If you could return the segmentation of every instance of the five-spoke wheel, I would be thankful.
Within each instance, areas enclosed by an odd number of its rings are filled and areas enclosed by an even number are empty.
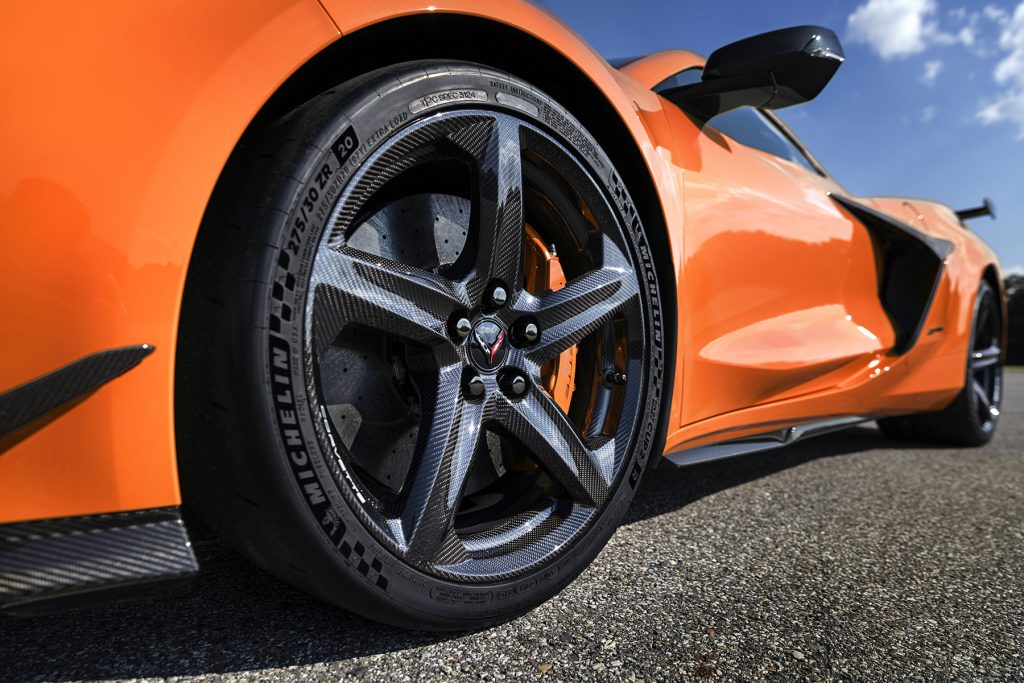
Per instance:
[[[512,576],[558,552],[593,519],[621,475],[637,413],[646,343],[642,333],[639,284],[621,225],[607,197],[569,150],[539,128],[511,115],[481,110],[439,114],[394,135],[362,168],[338,203],[316,255],[309,291],[307,326],[315,367],[315,394],[325,396],[328,428],[350,447],[338,451],[351,464],[353,491],[379,539],[416,566],[445,575]],[[529,287],[524,263],[528,229],[553,246],[573,276],[559,289]],[[590,385],[566,411],[553,397],[546,368],[569,350],[579,351],[571,383]],[[393,448],[393,439],[360,440],[360,431],[338,423],[356,419],[372,434],[394,414],[409,414],[406,447]],[[375,339],[375,353],[364,355],[360,381],[351,381],[333,365],[347,362],[367,334]],[[368,399],[381,376],[366,367],[399,365],[391,400]],[[380,468],[381,451],[403,461]],[[638,378],[634,383],[605,381],[608,375]],[[436,183],[445,172],[464,182]],[[417,247],[409,233],[424,235]],[[449,250],[436,248],[447,239]]]
[[[207,520],[263,567],[335,604],[402,627],[459,630],[500,622],[529,610],[566,586],[596,557],[625,513],[661,432],[665,354],[659,284],[643,221],[611,159],[568,110],[527,83],[479,64],[428,61],[405,63],[362,76],[312,99],[246,140],[228,166],[204,223],[190,275],[179,362],[180,396],[203,397],[207,411],[178,402],[185,493]]]

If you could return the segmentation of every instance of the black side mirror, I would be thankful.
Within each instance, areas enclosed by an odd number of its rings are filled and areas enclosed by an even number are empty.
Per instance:
[[[809,101],[818,95],[832,78],[846,57],[834,31],[817,26],[801,26],[761,34],[725,46],[712,53],[704,66],[701,82],[680,86],[670,77],[654,90],[701,120],[708,120],[719,114],[744,106],[751,106],[764,109],[777,109]]]

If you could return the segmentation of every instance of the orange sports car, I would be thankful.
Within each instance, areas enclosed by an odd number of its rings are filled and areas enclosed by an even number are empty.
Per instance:
[[[138,591],[195,573],[197,565],[180,512],[183,504],[263,567],[332,603],[393,624],[423,629],[464,629],[510,619],[557,593],[588,565],[613,533],[645,471],[657,463],[681,465],[782,446],[797,439],[873,419],[893,437],[973,445],[986,443],[998,423],[1006,314],[997,258],[962,222],[985,209],[959,212],[927,200],[850,196],[771,112],[815,98],[845,59],[833,32],[805,26],[755,36],[702,56],[673,50],[611,65],[545,11],[523,1],[305,0],[143,2],[39,0],[7,7],[0,45],[0,205],[3,326],[0,396],[0,613],[31,614]]]

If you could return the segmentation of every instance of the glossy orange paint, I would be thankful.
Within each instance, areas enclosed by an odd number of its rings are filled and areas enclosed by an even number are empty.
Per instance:
[[[0,252],[0,298],[4,303],[0,392],[96,351],[133,344],[151,343],[157,350],[137,368],[104,387],[65,414],[0,455],[0,522],[171,505],[179,502],[173,428],[173,363],[178,314],[186,270],[200,219],[221,169],[245,127],[266,99],[295,68],[338,36],[338,30],[318,5],[310,0],[247,2],[126,3],[115,0],[82,3],[43,0],[7,7],[0,45],[0,143],[0,222],[6,245]]]
[[[678,281],[679,352],[667,450],[756,432],[764,423],[797,421],[827,415],[909,411],[942,407],[960,389],[973,299],[982,272],[996,257],[942,206],[916,200],[872,199],[876,207],[956,244],[925,326],[929,333],[905,356],[891,355],[892,331],[872,295],[876,275],[869,242],[857,224],[826,197],[838,184],[703,129],[650,89],[670,74],[702,62],[696,54],[677,50],[650,56],[616,71],[554,16],[523,0],[449,0],[429,5],[411,0],[242,0],[133,3],[99,0],[87,4],[40,0],[8,9],[0,36],[0,148],[0,225],[7,240],[0,254],[0,295],[5,303],[0,392],[98,350],[146,342],[157,347],[152,357],[0,455],[0,522],[171,505],[179,502],[174,445],[174,349],[185,274],[202,215],[224,162],[258,110],[291,74],[326,46],[364,28],[411,14],[468,14],[510,26],[553,47],[599,88],[625,125],[645,162],[669,228],[670,258]],[[742,271],[757,274],[758,291],[745,290]]]
[[[666,444],[666,452],[757,434],[779,426],[836,416],[893,414],[941,409],[962,389],[974,296],[987,266],[998,262],[990,249],[962,226],[947,206],[921,200],[860,198],[865,202],[922,231],[954,243],[920,339],[907,354],[894,354],[895,333],[877,297],[878,274],[873,244],[866,228],[832,201],[830,194],[847,194],[833,178],[736,142],[707,125],[700,125],[667,100],[659,98],[660,112],[668,123],[654,134],[657,148],[668,151],[684,194],[683,252],[678,288],[682,324],[678,357],[681,391],[675,395],[675,422]],[[703,66],[703,59],[687,51],[667,51],[627,64],[621,71],[648,89],[683,69]],[[776,117],[770,117],[791,139],[800,144]]]
[[[687,50],[666,50],[650,54],[631,61],[618,70],[642,89],[650,91],[667,78],[684,70],[703,67],[705,60],[701,55]]]

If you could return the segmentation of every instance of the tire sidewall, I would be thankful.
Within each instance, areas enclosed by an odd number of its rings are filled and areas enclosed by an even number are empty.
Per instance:
[[[463,628],[486,625],[518,615],[562,589],[594,559],[626,512],[655,443],[664,381],[662,312],[653,257],[636,209],[621,179],[595,140],[565,109],[529,85],[505,74],[472,64],[421,62],[402,65],[364,77],[359,82],[321,96],[285,118],[279,126],[311,136],[295,153],[304,155],[300,173],[274,214],[280,237],[264,299],[257,298],[251,314],[257,352],[248,371],[263,377],[271,389],[256,395],[262,402],[257,413],[272,416],[258,425],[266,431],[260,439],[283,486],[288,486],[301,542],[316,550],[302,560],[310,563],[306,587],[324,598],[384,621],[423,628]],[[314,257],[335,204],[362,163],[392,135],[419,120],[447,110],[470,107],[502,110],[546,130],[573,152],[605,190],[620,218],[641,283],[644,326],[649,340],[648,375],[635,441],[623,466],[623,480],[589,530],[552,560],[507,582],[471,584],[446,581],[405,564],[367,530],[352,507],[352,481],[340,457],[325,451],[308,392],[304,324],[305,300]],[[345,581],[324,582],[332,570]]]

